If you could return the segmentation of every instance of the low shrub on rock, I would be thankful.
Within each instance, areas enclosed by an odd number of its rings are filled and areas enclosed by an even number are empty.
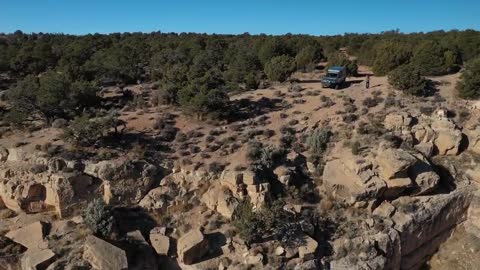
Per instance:
[[[257,141],[253,141],[249,143],[247,151],[247,157],[253,170],[260,171],[270,169],[280,160],[284,150],[274,148],[270,146],[265,146],[261,143]]]
[[[318,128],[311,132],[311,133],[307,138],[307,144],[311,152],[316,155],[323,153],[326,149],[328,143],[330,139],[331,133],[328,129],[322,128]]]
[[[109,206],[101,199],[95,199],[89,203],[83,214],[83,218],[85,223],[92,232],[97,235],[104,237],[108,237],[112,233],[114,221],[113,214]]]

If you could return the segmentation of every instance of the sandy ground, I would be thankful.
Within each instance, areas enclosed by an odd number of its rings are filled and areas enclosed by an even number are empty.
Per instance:
[[[345,100],[350,99],[357,108],[358,121],[368,121],[367,115],[359,112],[366,107],[361,103],[368,97],[372,97],[375,91],[382,99],[392,94],[408,105],[407,111],[426,105],[429,100],[410,97],[392,89],[389,85],[386,77],[370,76],[370,89],[365,88],[365,77],[361,74],[371,74],[369,67],[359,66],[360,76],[347,79],[349,86],[340,90],[322,88],[320,81],[323,75],[321,72],[294,74],[303,90],[298,93],[288,91],[289,83],[277,84],[265,89],[244,92],[230,97],[232,101],[247,100],[254,104],[260,100],[270,99],[277,107],[251,118],[222,125],[198,121],[183,115],[178,109],[166,106],[154,107],[121,112],[121,118],[127,122],[127,132],[153,135],[159,131],[154,128],[156,122],[166,112],[176,115],[175,126],[183,133],[187,134],[192,131],[201,132],[204,136],[188,140],[191,145],[197,145],[203,153],[209,145],[221,143],[234,135],[229,144],[236,143],[239,148],[229,152],[221,151],[207,152],[210,157],[196,153],[188,153],[188,148],[177,152],[176,156],[179,160],[188,159],[194,163],[202,163],[206,165],[215,161],[233,168],[238,165],[247,166],[245,155],[248,144],[242,138],[249,130],[258,129],[264,130],[269,129],[275,131],[275,135],[270,138],[260,135],[254,137],[265,144],[276,146],[280,145],[281,127],[287,125],[294,128],[300,133],[305,133],[317,126],[322,127],[328,126],[333,129],[342,130],[352,128],[343,122],[340,112],[345,110]],[[62,142],[54,139],[61,135],[61,130],[50,128],[32,132],[20,132],[5,134],[0,140],[0,144],[8,148],[24,142],[26,150],[47,143],[61,144]],[[429,78],[437,83],[438,94],[445,99],[437,102],[436,106],[451,107],[452,103],[463,102],[463,106],[468,107],[470,102],[458,101],[455,97],[455,86],[460,74],[449,75]],[[141,95],[150,85],[135,85],[126,87],[136,95]],[[398,109],[385,107],[383,103],[368,109],[368,113],[375,114],[383,110],[387,111]],[[226,131],[222,134],[216,135],[214,142],[207,142],[206,138],[213,129]],[[112,87],[103,92],[103,97],[113,97],[119,94],[119,89]],[[334,106],[322,106],[321,96],[332,99]],[[253,127],[251,122],[258,122],[260,117],[267,118],[265,125]],[[243,124],[247,125],[242,132],[234,131],[233,126]],[[289,108],[282,108],[280,103],[289,103]],[[176,143],[175,148],[183,143]]]

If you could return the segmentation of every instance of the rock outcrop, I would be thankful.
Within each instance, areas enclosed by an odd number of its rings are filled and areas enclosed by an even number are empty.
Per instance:
[[[147,194],[155,183],[159,182],[164,173],[158,167],[143,161],[137,161],[118,159],[116,160],[101,161],[97,163],[86,163],[84,172],[87,174],[100,179],[104,184],[104,198],[108,200],[109,203],[118,202],[124,202],[127,200],[137,203]]]
[[[235,197],[244,199],[247,194],[249,197],[254,209],[258,209],[262,207],[270,198],[270,184],[262,179],[254,172],[249,170],[241,172],[237,172],[227,170],[222,173],[220,181],[222,185],[229,189]]]
[[[420,269],[436,251],[442,242],[448,238],[453,228],[465,220],[468,207],[472,199],[472,189],[467,187],[448,194],[414,197],[401,197],[391,203],[385,201],[372,212],[376,219],[371,219],[371,224],[356,233],[355,238],[347,237],[336,239],[332,244],[334,252],[334,258],[330,265],[331,269],[378,269],[413,270]]]
[[[309,236],[305,235],[302,239],[303,244],[298,248],[299,257],[305,260],[311,260],[315,258],[316,256],[315,252],[316,252],[318,245],[317,241]]]
[[[418,269],[436,250],[440,244],[448,237],[450,232],[456,225],[465,220],[467,214],[467,210],[472,199],[472,190],[469,188],[464,188],[448,194],[441,194],[433,196],[417,197],[413,198],[409,197],[403,197],[398,199],[392,203],[398,209],[392,217],[395,230],[399,231],[401,247],[401,269]]]
[[[163,233],[161,228],[158,227],[153,229],[150,232],[149,238],[152,246],[154,248],[158,255],[163,255],[163,256],[167,255],[170,248],[170,238]]]
[[[193,229],[178,239],[177,244],[177,252],[180,259],[183,263],[189,265],[199,261],[208,251],[209,245],[208,241],[200,230],[196,229]]]
[[[59,216],[65,216],[69,214],[70,207],[74,201],[76,195],[85,193],[86,187],[93,182],[90,177],[78,172],[44,172],[40,174],[33,174],[29,172],[19,170],[15,172],[8,168],[1,172],[2,178],[0,181],[0,195],[6,207],[17,212],[24,212],[31,213],[42,212],[46,210],[50,207],[56,210]]]
[[[84,245],[84,249],[83,258],[91,264],[94,269],[109,270],[127,270],[128,266],[127,257],[125,251],[105,241],[94,236],[88,236],[86,240]]]
[[[461,142],[462,142],[463,134],[453,122],[447,119],[440,119],[435,121],[431,124],[431,128],[433,129],[436,134],[436,136],[433,142],[437,148],[440,155],[456,155],[459,153]]]
[[[363,200],[382,198],[397,198],[403,192],[408,190],[409,194],[414,195],[420,195],[427,194],[433,190],[438,186],[440,178],[428,161],[421,154],[400,149],[390,148],[384,149],[381,146],[375,158],[371,157],[361,158],[349,154],[345,154],[327,162],[323,172],[323,180],[327,191],[337,197],[345,199],[352,203]]]
[[[350,156],[333,160],[326,163],[323,173],[323,179],[326,190],[338,198],[342,198],[352,203],[356,201],[372,198],[380,197],[385,192],[386,186],[385,182],[377,176],[373,170],[372,163],[367,161],[355,158]]]
[[[207,192],[203,194],[201,201],[206,204],[209,209],[216,211],[225,217],[231,219],[235,211],[239,204],[239,200],[233,196],[232,192],[228,188],[221,186],[212,186]]]
[[[470,130],[466,130],[466,132],[465,132],[468,138],[469,144],[469,150],[477,154],[480,154],[480,125],[478,125],[476,126]]]
[[[56,255],[55,254],[52,250],[48,249],[28,249],[22,256],[21,260],[21,264],[22,270],[28,270],[47,269],[47,268],[54,260]]]
[[[464,135],[457,125],[450,119],[446,117],[445,113],[440,114],[435,117],[429,117],[422,115],[416,118],[404,112],[393,113],[386,116],[384,123],[386,129],[393,132],[400,132],[403,134],[411,133],[415,139],[417,143],[430,143],[435,146],[436,154],[443,155],[458,155],[461,149]]]
[[[35,222],[16,230],[8,232],[5,236],[10,239],[16,242],[29,249],[42,249],[47,247],[47,243],[44,238],[46,233],[46,224],[43,222]]]
[[[414,122],[413,118],[410,114],[403,112],[399,112],[401,113],[396,113],[388,114],[385,118],[384,125],[387,130],[400,131],[409,130]]]

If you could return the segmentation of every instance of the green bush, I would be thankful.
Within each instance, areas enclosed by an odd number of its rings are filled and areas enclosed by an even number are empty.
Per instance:
[[[255,52],[248,48],[243,48],[242,47],[233,49],[228,53],[232,53],[231,59],[228,60],[228,70],[225,71],[225,78],[229,81],[237,83],[245,82],[248,86],[248,81],[250,81],[254,76],[257,80],[258,73],[262,68],[259,60]]]
[[[76,118],[72,121],[68,127],[64,128],[63,133],[63,138],[68,141],[81,145],[88,146],[93,144],[108,133],[110,129],[114,129],[115,135],[122,133],[125,127],[125,122],[118,119],[118,113],[114,111],[110,111],[107,115],[103,117],[99,117],[90,119],[88,116],[84,115]],[[118,127],[123,125],[123,129],[119,131]]]
[[[251,141],[248,146],[246,156],[250,163],[252,169],[260,171],[271,169],[274,165],[278,162],[282,155],[282,150],[276,149],[270,146],[265,146],[261,143],[257,141]]]
[[[318,155],[322,153],[326,150],[328,142],[329,142],[331,134],[330,130],[329,130],[325,128],[318,128],[314,130],[313,130],[309,136],[307,138],[307,144],[310,150],[314,155]]]
[[[236,209],[233,224],[239,233],[241,238],[248,243],[250,243],[271,237],[287,241],[288,242],[290,236],[297,234],[297,227],[290,216],[283,210],[284,203],[280,200],[277,200],[267,206],[265,206],[260,209],[253,210],[253,206],[249,201],[245,201]]]
[[[157,99],[157,104],[168,105],[173,104],[177,104],[178,102],[178,93],[179,89],[178,88],[175,84],[171,83],[167,84],[165,84],[160,87],[160,89],[156,90],[155,94]]]
[[[86,108],[99,105],[100,98],[97,95],[98,88],[94,83],[85,81],[78,81],[72,82],[65,74],[49,71],[44,74],[39,78],[31,75],[27,76],[16,85],[9,93],[9,100],[16,111],[32,118],[38,117],[45,120],[49,123],[53,121],[56,117],[67,118],[77,115]]]
[[[247,89],[256,90],[258,87],[260,83],[260,82],[257,75],[255,73],[251,72],[245,76],[245,85]]]
[[[458,94],[461,98],[470,99],[476,99],[480,98],[480,58],[477,58],[468,63],[464,72],[462,73],[461,78],[456,87]]]
[[[97,95],[99,88],[97,84],[93,82],[85,81],[74,81],[70,86],[67,94],[70,101],[69,102],[70,106],[75,109],[75,115],[83,111],[84,108],[88,108],[95,107],[99,106],[101,100],[99,96]],[[68,107],[66,110],[69,111]]]
[[[336,52],[328,56],[328,65],[327,69],[332,66],[341,66],[346,67],[348,76],[357,76],[358,74],[358,66],[356,62],[357,61],[352,61],[348,59],[348,58],[345,54],[338,52]]]
[[[218,70],[213,69],[208,71],[201,77],[192,80],[190,84],[178,91],[178,101],[186,113],[195,115],[202,120],[206,116],[213,116],[217,117],[220,113],[224,112],[229,98],[226,92],[225,82],[222,76]]]
[[[18,127],[22,125],[23,123],[29,116],[24,110],[20,110],[16,107],[14,107],[5,115],[4,120],[8,123],[14,126]]]
[[[249,201],[245,201],[236,209],[235,218],[233,224],[239,233],[240,237],[248,243],[258,240],[262,238],[265,232],[265,226],[262,218],[258,214],[253,211],[253,206]]]
[[[422,96],[427,94],[427,82],[425,78],[421,76],[420,72],[412,65],[405,65],[397,68],[389,73],[388,77],[388,81],[393,87],[397,89],[416,96]]]
[[[95,119],[90,120],[88,116],[81,116],[75,118],[70,124],[69,126],[64,129],[63,133],[63,137],[65,140],[73,142],[80,145],[90,145],[94,143],[104,135],[105,129],[102,122]]]
[[[402,65],[407,64],[411,57],[411,52],[405,44],[394,41],[384,41],[376,46],[375,50],[376,54],[375,55],[372,69],[376,75],[381,76],[385,75],[389,72]]]
[[[83,214],[83,218],[85,223],[88,227],[93,233],[102,237],[109,237],[111,234],[113,229],[114,221],[113,215],[111,210],[109,206],[105,204],[105,202],[101,199],[95,199],[89,203]]]
[[[297,69],[306,72],[304,71],[309,71],[309,72],[313,70],[314,69],[310,69],[315,66],[315,61],[319,60],[318,59],[318,54],[319,54],[313,46],[306,46],[298,52],[295,58],[295,61]]]
[[[361,146],[359,142],[358,141],[354,141],[351,145],[351,150],[352,154],[356,155],[360,154],[361,150]]]
[[[295,69],[294,58],[284,55],[281,56],[278,56],[271,59],[265,66],[265,73],[271,81],[277,81],[282,82],[286,81],[291,74],[292,74]]]
[[[265,67],[269,61],[276,57],[284,55],[288,55],[289,51],[289,49],[287,45],[283,40],[283,39],[277,37],[273,37],[268,39],[264,42],[263,43],[259,49],[258,53],[258,57],[261,62]]]
[[[417,46],[413,52],[413,56],[411,60],[412,65],[416,67],[420,74],[425,76],[430,75],[441,75],[449,73],[454,67],[458,62],[458,55],[454,52],[447,49],[441,46],[438,42],[432,41],[425,41]]]

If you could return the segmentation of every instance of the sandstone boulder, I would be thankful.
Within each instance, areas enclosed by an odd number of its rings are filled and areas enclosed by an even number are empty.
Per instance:
[[[409,176],[413,181],[415,185],[414,189],[411,194],[418,195],[422,195],[427,194],[436,189],[440,182],[440,177],[433,169],[429,163],[425,160],[419,160],[415,165],[410,168],[408,172]]]
[[[426,124],[424,125],[417,125],[412,128],[412,130],[414,137],[418,142],[423,143],[433,143],[434,140],[436,135],[435,131],[428,125]]]
[[[472,169],[468,169],[465,173],[466,176],[478,186],[480,187],[480,166],[478,166]]]
[[[270,184],[268,183],[261,183],[263,184],[253,185],[248,185],[247,188],[247,193],[254,209],[260,209],[266,202],[270,200]]]
[[[209,245],[208,241],[200,230],[196,229],[193,229],[178,239],[177,244],[177,252],[180,259],[183,263],[189,265],[198,262],[208,251]]]
[[[29,270],[46,269],[55,259],[55,254],[52,250],[48,249],[28,249],[22,256],[21,260],[21,264],[22,270]]]
[[[159,229],[155,228],[151,230],[149,238],[153,248],[154,248],[158,255],[162,255],[164,256],[168,255],[168,253],[170,246],[170,241],[169,237],[161,233]]]
[[[127,258],[125,251],[101,239],[94,236],[88,236],[85,241],[84,248],[83,259],[89,262],[94,269],[105,270],[124,270],[128,269],[128,265]]]
[[[82,196],[86,191],[86,187],[82,187],[87,183],[91,183],[90,177],[77,172],[45,172],[35,175],[30,172],[6,170],[4,175],[5,177],[0,183],[0,195],[6,207],[14,211],[19,212],[36,213],[44,211],[51,207],[55,209],[60,217],[68,215],[71,207],[75,200],[75,194]]]
[[[398,178],[390,179],[385,181],[387,187],[385,193],[384,191],[383,197],[389,199],[393,199],[398,197],[406,190],[412,187],[413,185],[412,181],[411,179],[407,177],[402,177],[404,178]]]
[[[389,218],[393,215],[395,211],[395,207],[390,203],[388,201],[384,201],[373,211],[373,215],[380,216],[385,218]]]
[[[376,157],[379,173],[385,181],[387,185],[388,194],[385,194],[385,197],[394,198],[400,195],[405,189],[412,189],[411,194],[416,195],[424,195],[434,190],[438,185],[440,181],[440,177],[434,170],[426,158],[418,153],[411,153],[402,149],[388,148],[390,149],[381,149]]]
[[[227,188],[220,186],[213,186],[208,191],[203,194],[201,201],[206,204],[209,209],[216,211],[225,217],[230,219],[233,215],[235,210],[239,204],[239,200],[233,196],[232,192]]]
[[[394,113],[388,114],[385,118],[384,122],[384,126],[387,130],[396,131],[401,131],[410,129],[410,128],[413,123],[413,117],[411,116],[407,113],[403,112],[398,112],[400,113]]]
[[[27,152],[22,148],[9,148],[8,151],[8,156],[7,160],[10,161],[25,161],[27,160],[29,156]]]
[[[61,237],[75,230],[75,224],[73,221],[69,220],[57,220],[52,223],[49,235],[52,236]]]
[[[432,196],[410,197],[402,197],[392,202],[397,210],[392,217],[395,230],[399,232],[401,247],[401,269],[417,269],[418,264],[426,261],[435,251],[441,243],[441,239],[445,240],[445,234],[448,234],[452,228],[464,220],[466,216],[466,212],[472,199],[472,187],[460,188],[448,194],[440,194]]]
[[[432,142],[422,142],[414,146],[414,148],[428,158],[432,156],[434,152],[434,146]]]
[[[318,249],[318,244],[316,240],[305,234],[302,238],[302,245],[298,247],[299,257],[305,260],[311,260],[315,258],[315,254],[317,247]]]
[[[475,153],[480,154],[480,126],[476,126],[474,129],[466,131],[466,135],[468,136],[469,144],[469,150]]]
[[[139,203],[140,206],[146,209],[152,210],[153,209],[165,209],[168,205],[169,197],[167,193],[167,188],[162,186],[160,186],[149,191],[148,193]]]
[[[285,249],[281,246],[279,246],[275,248],[274,253],[277,256],[281,256],[285,253]]]
[[[308,172],[308,173],[313,174],[317,171],[317,167],[314,163],[310,161],[306,161],[305,166],[306,164],[306,168]]]
[[[412,155],[406,151],[401,149],[387,148],[389,149],[381,149],[377,155],[376,160],[379,166],[379,173],[382,178],[386,180],[397,178],[403,178],[408,176],[408,169],[417,162],[417,159]]]
[[[224,170],[221,175],[220,180],[222,184],[223,185],[227,187],[233,192],[237,192],[239,188],[239,187],[243,182],[243,173],[241,172],[232,171],[228,170]]]
[[[250,255],[246,256],[245,260],[245,264],[250,265],[255,265],[259,267],[263,265],[264,257],[265,256],[261,253],[258,253],[254,255]]]
[[[440,155],[457,155],[459,151],[460,141],[461,143],[462,136],[460,132],[453,132],[447,131],[445,132],[439,133],[437,137],[434,142],[437,148]]]
[[[276,168],[274,168],[276,169],[272,172],[276,175],[278,180],[284,185],[290,185],[293,181],[293,174],[292,169],[285,166],[280,166]]]
[[[9,232],[4,236],[23,246],[29,249],[39,249],[47,247],[47,243],[44,238],[46,231],[46,223],[38,221],[40,222],[35,222],[16,230]]]
[[[226,169],[222,174],[220,180],[222,184],[230,189],[234,193],[242,194],[242,185],[254,185],[258,184],[262,182],[260,178],[252,171],[248,170],[241,172],[231,171]]]
[[[327,162],[323,171],[323,181],[326,191],[335,197],[344,199],[350,203],[354,203],[371,199],[383,198],[394,199],[401,195],[404,191],[408,191],[412,195],[424,195],[434,190],[438,186],[440,178],[425,157],[416,152],[393,148],[386,148],[381,145],[375,158],[368,156],[364,158],[342,152],[337,158]]]
[[[85,179],[81,174],[75,173],[63,173],[59,174],[53,174],[50,178],[50,180],[45,186],[46,191],[45,204],[49,205],[54,206],[56,210],[60,217],[66,217],[69,213],[69,208],[73,202],[75,194],[74,186],[71,184],[80,182]],[[85,192],[85,189],[81,190],[77,190],[77,193]],[[88,179],[90,177],[85,177]]]
[[[95,177],[105,181],[106,180],[113,180],[114,175],[119,173],[118,172],[119,168],[120,167],[119,162],[107,160],[106,160],[95,163],[87,163],[85,167],[84,172]]]
[[[369,198],[375,198],[379,197],[384,193],[386,186],[385,182],[378,177],[372,169],[372,165],[371,163],[352,156],[344,156],[344,157],[327,162],[323,171],[323,179],[326,191],[336,197],[341,198],[353,203],[353,202]]]
[[[459,153],[464,134],[460,130],[453,121],[447,118],[442,118],[434,119],[428,118],[426,119],[422,119],[422,122],[414,127],[412,131],[416,140],[421,143],[433,143],[438,151],[438,155],[456,155]]]

